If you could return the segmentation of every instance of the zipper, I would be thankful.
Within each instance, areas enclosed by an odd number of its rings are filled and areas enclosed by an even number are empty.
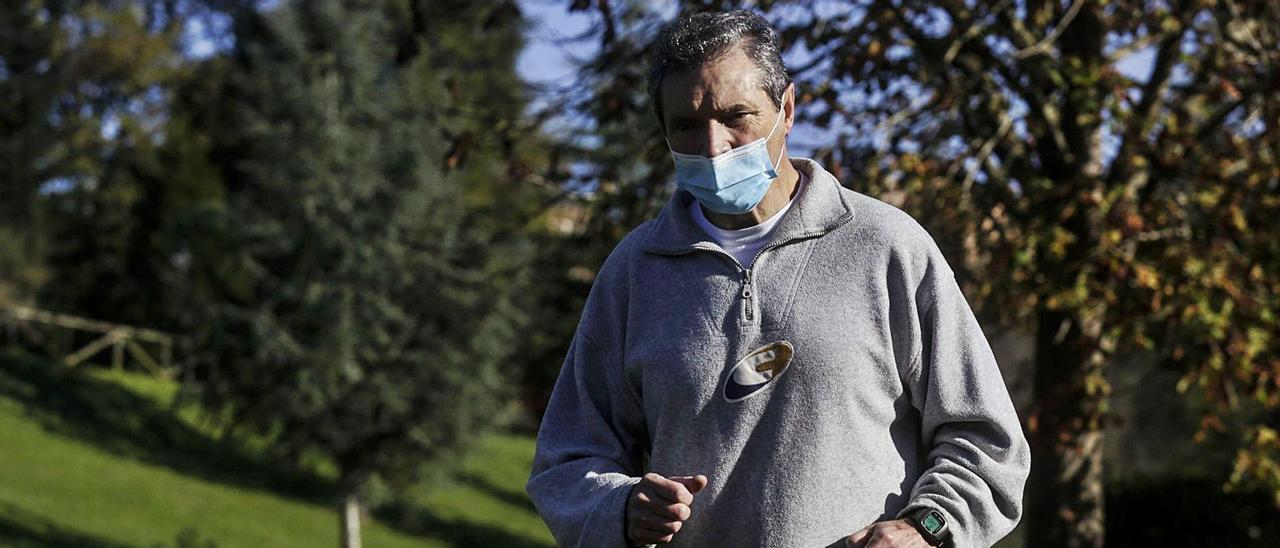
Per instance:
[[[735,257],[717,246],[707,246],[694,244],[694,248],[722,256],[728,260],[738,271],[742,278],[742,287],[739,295],[741,296],[744,309],[743,315],[746,321],[750,323],[754,323],[754,302],[755,296],[752,284],[751,277],[752,271],[748,268],[744,268]]]
[[[790,242],[798,238],[788,238],[787,240],[771,243],[763,247],[756,253],[752,259],[750,268],[743,268],[740,264],[738,265],[742,272],[743,276],[743,286],[742,295],[744,303],[746,319],[748,323],[755,323],[755,289],[752,276],[754,266],[759,260],[763,253]],[[734,261],[737,264],[736,258]]]
[[[745,320],[749,323],[755,323],[755,303],[757,298],[754,281],[752,277],[754,265],[765,252],[797,240],[804,239],[821,234],[821,232],[814,233],[810,232],[791,237],[781,241],[773,242],[760,249],[751,260],[752,268],[744,268],[731,254],[716,246],[693,245],[695,249],[699,249],[723,256],[729,260],[733,266],[737,268],[742,276],[742,289],[740,294],[743,300]]]

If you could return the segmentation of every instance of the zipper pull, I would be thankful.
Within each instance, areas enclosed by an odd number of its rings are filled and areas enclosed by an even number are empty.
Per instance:
[[[744,271],[744,282],[742,295],[744,299],[744,304],[747,321],[754,321],[754,307],[752,298],[753,294],[750,268]]]

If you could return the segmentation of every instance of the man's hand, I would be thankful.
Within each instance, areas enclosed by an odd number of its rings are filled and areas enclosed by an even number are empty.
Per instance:
[[[874,523],[854,533],[847,538],[846,545],[850,548],[932,548],[911,524],[904,520],[894,520]]]
[[[655,473],[646,473],[632,490],[626,505],[626,538],[631,545],[665,544],[670,542],[691,514],[690,505],[693,501],[693,496],[707,485],[708,479],[705,475],[664,477]]]

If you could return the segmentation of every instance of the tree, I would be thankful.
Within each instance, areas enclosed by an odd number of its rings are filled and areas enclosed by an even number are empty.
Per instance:
[[[1107,407],[1106,367],[1118,350],[1144,349],[1185,369],[1184,390],[1196,387],[1219,407],[1204,423],[1212,429],[1223,413],[1254,417],[1238,456],[1233,484],[1265,484],[1280,498],[1280,441],[1276,422],[1280,405],[1280,342],[1276,339],[1280,251],[1274,235],[1280,220],[1280,127],[1280,11],[1272,2],[1094,1],[937,2],[908,0],[861,0],[839,6],[782,1],[756,2],[776,23],[796,64],[801,120],[834,135],[816,156],[852,188],[895,201],[927,225],[952,260],[966,293],[985,318],[1008,325],[1028,322],[1035,327],[1035,405],[1026,421],[1035,454],[1028,509],[1029,546],[1100,546],[1103,541],[1102,443]],[[618,20],[619,3],[598,2],[604,60],[648,42],[646,36],[629,37]],[[1135,55],[1150,55],[1150,74],[1131,77],[1118,64]],[[612,88],[602,88],[595,100],[618,116],[634,105],[609,103]],[[687,10],[731,8],[733,1],[684,2]],[[641,83],[624,81],[618,85],[634,92]],[[1251,404],[1261,415],[1244,415]]]
[[[54,145],[57,137],[46,120],[54,107],[52,103],[59,84],[45,66],[54,58],[58,31],[54,24],[40,20],[36,3],[30,3],[0,14],[0,94],[8,99],[0,103],[0,126],[5,130],[0,144],[0,167],[6,174],[6,180],[0,187],[0,304],[32,292],[40,277],[38,261],[32,258],[39,253],[31,213],[35,202],[34,197],[41,183],[51,177],[52,173],[30,173],[37,164],[30,160],[44,156]]]
[[[203,119],[213,140],[210,157],[224,173],[226,206],[192,257],[192,272],[214,273],[192,282],[214,305],[195,325],[200,356],[189,376],[201,401],[236,426],[266,435],[274,452],[293,463],[322,457],[337,469],[344,546],[359,545],[359,508],[380,485],[400,489],[413,481],[424,464],[449,453],[500,418],[507,371],[501,368],[523,319],[514,305],[529,250],[522,237],[494,235],[496,211],[521,215],[522,187],[506,179],[502,163],[489,161],[501,148],[481,134],[521,111],[522,97],[511,86],[519,17],[495,7],[453,2],[393,2],[356,4],[323,0],[285,3],[266,12],[249,5],[234,12],[236,47],[214,115]],[[451,10],[446,18],[428,18],[434,10]]]
[[[828,161],[848,168],[854,186],[876,194],[900,191],[904,207],[922,219],[963,264],[958,270],[968,294],[990,316],[1006,323],[1030,320],[1035,323],[1035,405],[1026,421],[1035,457],[1028,511],[1030,545],[1102,545],[1102,434],[1109,392],[1104,369],[1118,348],[1148,348],[1186,365],[1188,381],[1198,382],[1212,399],[1240,390],[1275,409],[1275,298],[1269,289],[1248,285],[1280,267],[1271,235],[1278,218],[1276,146],[1280,135],[1269,115],[1280,105],[1274,86],[1279,18],[1262,4],[1177,2],[1165,7],[1139,2],[1076,2],[978,3],[868,2],[816,25],[787,27],[788,36],[820,52],[817,63],[800,75],[809,90],[805,111],[821,126],[858,128],[829,151]],[[1155,53],[1147,79],[1128,77],[1116,64],[1144,47]],[[1254,424],[1246,457],[1275,453],[1266,424]]]
[[[648,41],[663,22],[653,2],[596,3],[575,2],[568,7],[573,11],[596,16],[599,22],[585,35],[570,37],[571,41],[600,43],[598,54],[581,62],[577,77],[541,90],[546,104],[529,117],[538,120],[554,118],[560,128],[543,147],[543,181],[558,188],[544,203],[576,219],[571,231],[531,230],[541,249],[530,269],[539,304],[529,309],[538,328],[523,340],[521,353],[525,358],[526,402],[536,416],[542,415],[598,268],[617,242],[635,226],[657,214],[670,195],[672,167],[668,149],[648,104],[646,89],[648,61],[645,55]]]
[[[140,299],[103,299],[102,288],[108,287],[128,293],[140,284],[129,284],[124,248],[137,243],[141,233],[122,211],[139,203],[141,194],[133,168],[150,157],[163,108],[164,87],[180,72],[175,38],[188,13],[170,2],[59,1],[20,2],[0,15],[0,117],[5,132],[0,141],[0,168],[6,175],[0,190],[0,281],[28,301],[39,295],[43,304],[90,313],[99,311],[78,309],[91,296],[112,312]]]

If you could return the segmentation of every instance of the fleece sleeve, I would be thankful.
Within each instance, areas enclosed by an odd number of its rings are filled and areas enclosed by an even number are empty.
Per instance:
[[[610,351],[587,336],[580,326],[559,376],[540,428],[532,472],[526,488],[540,515],[548,525],[559,547],[623,547],[627,545],[624,532],[625,504],[632,487],[639,482],[644,448],[641,440],[647,440],[636,395],[630,392],[623,379],[617,351]]]
[[[909,502],[898,518],[922,506],[938,510],[948,521],[954,547],[989,547],[1014,528],[1021,517],[1023,489],[1030,469],[1030,449],[989,344],[946,263],[935,251],[924,271],[914,299],[915,366],[909,379],[912,403],[921,416],[921,434],[926,468],[913,488]]]

